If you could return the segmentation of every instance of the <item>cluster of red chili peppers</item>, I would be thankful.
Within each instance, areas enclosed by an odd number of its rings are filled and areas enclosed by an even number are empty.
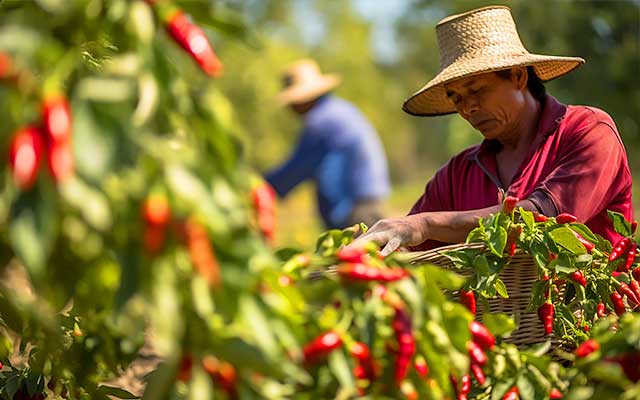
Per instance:
[[[220,360],[213,356],[207,355],[202,358],[201,363],[203,369],[210,377],[213,383],[225,392],[229,399],[234,400],[238,398],[237,385],[237,375],[235,367],[230,363]],[[185,354],[181,358],[176,375],[176,380],[183,382],[187,382],[191,380],[194,361],[192,354]]]
[[[219,265],[205,227],[194,219],[189,219],[185,221],[175,221],[173,227],[180,241],[187,246],[191,260],[196,270],[208,283],[212,288],[220,285],[220,272]],[[161,194],[151,194],[144,200],[141,212],[145,224],[143,237],[144,249],[148,255],[154,256],[160,253],[164,247],[168,236],[172,219],[170,206],[167,198]]]
[[[348,281],[357,282],[378,282],[385,283],[397,281],[409,277],[410,273],[406,269],[397,267],[386,267],[384,268],[369,264],[367,260],[371,257],[365,249],[353,248],[346,247],[339,250],[336,255],[341,264],[337,266],[336,271],[339,276]]]
[[[30,125],[21,127],[13,134],[9,147],[9,164],[15,184],[22,190],[28,190],[33,187],[36,182],[40,167],[45,158],[47,162],[50,174],[55,183],[60,183],[74,174],[74,163],[72,147],[72,121],[69,103],[66,97],[62,94],[46,95],[42,102],[42,126]]]
[[[271,186],[265,181],[261,181],[252,187],[251,193],[251,197],[257,220],[258,226],[263,236],[269,243],[273,243],[275,238],[276,218],[276,201],[275,192]]]
[[[640,285],[638,281],[640,278],[640,267],[633,268],[637,253],[637,244],[631,237],[622,237],[614,246],[608,258],[609,263],[618,263],[616,270],[611,274],[617,278],[620,273],[628,273],[629,277],[629,283],[622,281],[614,281],[616,286],[617,291],[610,294],[610,299],[613,304],[616,314],[620,315],[625,312],[624,298],[626,297],[628,305],[635,309],[640,305]]]
[[[486,378],[482,368],[488,360],[484,350],[491,350],[495,344],[495,338],[484,325],[476,321],[473,321],[468,325],[473,339],[467,343],[467,348],[470,358],[470,371],[477,383],[481,386],[486,382]],[[457,400],[466,400],[471,389],[471,374],[465,374],[459,380],[453,375],[450,376],[451,382],[456,391]]]
[[[223,65],[217,56],[212,47],[209,40],[201,27],[191,21],[191,19],[181,10],[166,0],[147,0],[147,3],[155,7],[160,15],[165,25],[167,31],[177,44],[187,52],[205,73],[213,77],[221,76],[223,69]]]

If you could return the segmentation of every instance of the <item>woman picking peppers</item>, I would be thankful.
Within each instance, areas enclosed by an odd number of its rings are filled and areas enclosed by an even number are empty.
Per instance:
[[[582,58],[549,56],[529,53],[522,45],[509,9],[501,6],[483,8],[445,18],[436,27],[441,58],[440,73],[404,102],[403,110],[412,115],[433,116],[457,113],[483,135],[483,142],[461,152],[444,165],[427,184],[424,192],[406,217],[379,220],[367,233],[354,242],[354,247],[371,240],[384,247],[382,253],[386,255],[403,245],[416,250],[425,250],[449,243],[462,242],[481,217],[498,212],[506,196],[519,197],[518,207],[549,216],[571,213],[592,230],[614,243],[620,239],[607,215],[607,210],[617,211],[632,221],[632,182],[626,153],[615,124],[607,113],[594,107],[565,105],[547,93],[543,83],[567,74],[585,63]]]

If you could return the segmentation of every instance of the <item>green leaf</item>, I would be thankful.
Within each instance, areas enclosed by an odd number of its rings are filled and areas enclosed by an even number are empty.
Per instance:
[[[521,217],[526,226],[531,230],[534,226],[535,224],[535,220],[532,212],[527,211],[522,208],[519,209],[520,215]]]
[[[463,286],[467,279],[464,277],[452,271],[449,271],[435,265],[429,264],[414,267],[414,275],[420,274],[420,276],[424,276],[425,279],[435,283],[440,289],[457,290]]]
[[[571,229],[565,226],[562,226],[549,232],[549,234],[557,245],[565,249],[574,254],[583,254],[587,251],[584,247],[575,236],[571,230]]]
[[[500,336],[501,337],[510,335],[516,327],[515,321],[504,313],[484,313],[482,317],[482,322],[487,328],[491,332],[496,336]]]
[[[491,395],[491,400],[501,400],[507,391],[516,384],[515,380],[512,378],[506,380],[497,382],[494,386]]]
[[[148,375],[146,379],[146,385],[143,399],[159,400],[166,399],[168,398],[167,394],[171,392],[174,385],[177,368],[177,360],[173,360],[172,363],[165,362],[160,364],[157,368]]]
[[[188,399],[193,400],[208,399],[213,398],[213,390],[211,378],[208,375],[202,368],[199,364],[193,367],[192,373],[192,377],[189,383],[189,392]]]
[[[499,226],[496,231],[489,234],[488,235],[487,243],[489,248],[494,255],[501,257],[503,252],[506,245],[507,237],[507,231],[501,226]]]
[[[517,384],[519,392],[520,398],[523,400],[534,400],[535,394],[535,386],[529,381],[528,374],[518,375]]]
[[[480,226],[472,230],[469,234],[466,239],[466,243],[479,242],[484,242],[486,239],[486,235],[485,228],[482,224],[482,218],[480,221]]]
[[[27,389],[28,394],[31,396],[35,395],[36,393],[40,393],[44,388],[44,380],[42,374],[34,373],[32,369],[25,379],[25,382]]]
[[[454,251],[448,251],[441,253],[446,257],[453,262],[454,266],[458,268],[472,267],[472,256],[468,250],[456,250]]]
[[[470,312],[461,304],[450,302],[446,302],[443,306],[443,325],[447,332],[449,332],[450,338],[455,348],[460,349],[466,349],[466,344],[470,339],[470,335],[468,327],[473,318]]]
[[[254,339],[265,352],[267,354],[276,358],[279,353],[277,343],[269,325],[268,320],[260,306],[252,296],[244,295],[239,298],[239,312],[246,324],[249,332],[251,332]]]
[[[502,280],[498,278],[495,283],[495,286],[496,290],[500,296],[504,298],[508,298],[509,297],[506,286]]]
[[[621,213],[616,212],[609,210],[607,210],[608,215],[613,224],[615,231],[623,236],[627,237],[633,234],[631,227],[631,223],[629,223]]]
[[[532,255],[533,259],[536,264],[538,268],[545,268],[549,263],[549,253],[547,249],[542,243],[535,242],[531,245],[530,252]]]
[[[100,394],[110,396],[114,396],[121,399],[139,399],[140,397],[133,394],[123,389],[115,387],[104,385],[100,385],[96,391]]]
[[[45,265],[57,233],[57,223],[56,206],[53,193],[42,188],[43,185],[37,185],[34,189],[28,192],[22,192],[12,206],[9,228],[9,238],[14,251],[27,268],[32,278],[38,280],[44,278],[45,272]]]
[[[489,264],[486,256],[484,255],[479,255],[474,259],[473,266],[477,275],[484,276],[488,275],[490,273],[489,268]]]
[[[578,233],[585,239],[595,244],[599,243],[599,239],[586,225],[578,223],[571,223],[570,228]]]
[[[335,350],[329,354],[328,358],[328,362],[329,368],[340,384],[344,388],[350,390],[355,391],[356,387],[353,375],[350,368],[346,357],[344,351],[340,350]]]
[[[20,386],[21,382],[20,376],[16,374],[17,375],[13,375],[7,379],[4,383],[4,390],[9,398],[13,399],[15,394]]]

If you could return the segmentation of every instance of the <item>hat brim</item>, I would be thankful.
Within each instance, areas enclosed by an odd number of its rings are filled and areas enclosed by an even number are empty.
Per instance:
[[[504,56],[500,58],[493,57],[476,57],[472,59],[463,59],[457,60],[442,70],[430,81],[403,103],[403,110],[411,115],[420,116],[435,116],[456,113],[456,107],[446,94],[444,84],[463,78],[475,75],[517,67],[532,66],[540,80],[546,82],[566,74],[584,64],[585,60],[578,57],[565,57],[541,55],[527,53],[509,56]]]
[[[280,92],[276,98],[279,104],[284,105],[305,103],[306,102],[311,101],[330,91],[339,85],[342,79],[336,74],[327,74],[318,79],[313,81],[313,82],[290,86]]]

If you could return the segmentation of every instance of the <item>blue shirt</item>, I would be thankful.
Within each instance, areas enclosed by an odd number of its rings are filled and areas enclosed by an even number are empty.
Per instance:
[[[351,103],[331,95],[324,95],[305,116],[305,123],[296,148],[287,161],[266,175],[266,180],[272,185],[279,196],[283,197],[298,184],[307,179],[313,179],[316,185],[317,202],[321,216],[327,228],[344,228],[355,204],[363,200],[381,199],[387,196],[389,191],[389,182],[386,158],[383,148],[375,130],[362,113]]]

